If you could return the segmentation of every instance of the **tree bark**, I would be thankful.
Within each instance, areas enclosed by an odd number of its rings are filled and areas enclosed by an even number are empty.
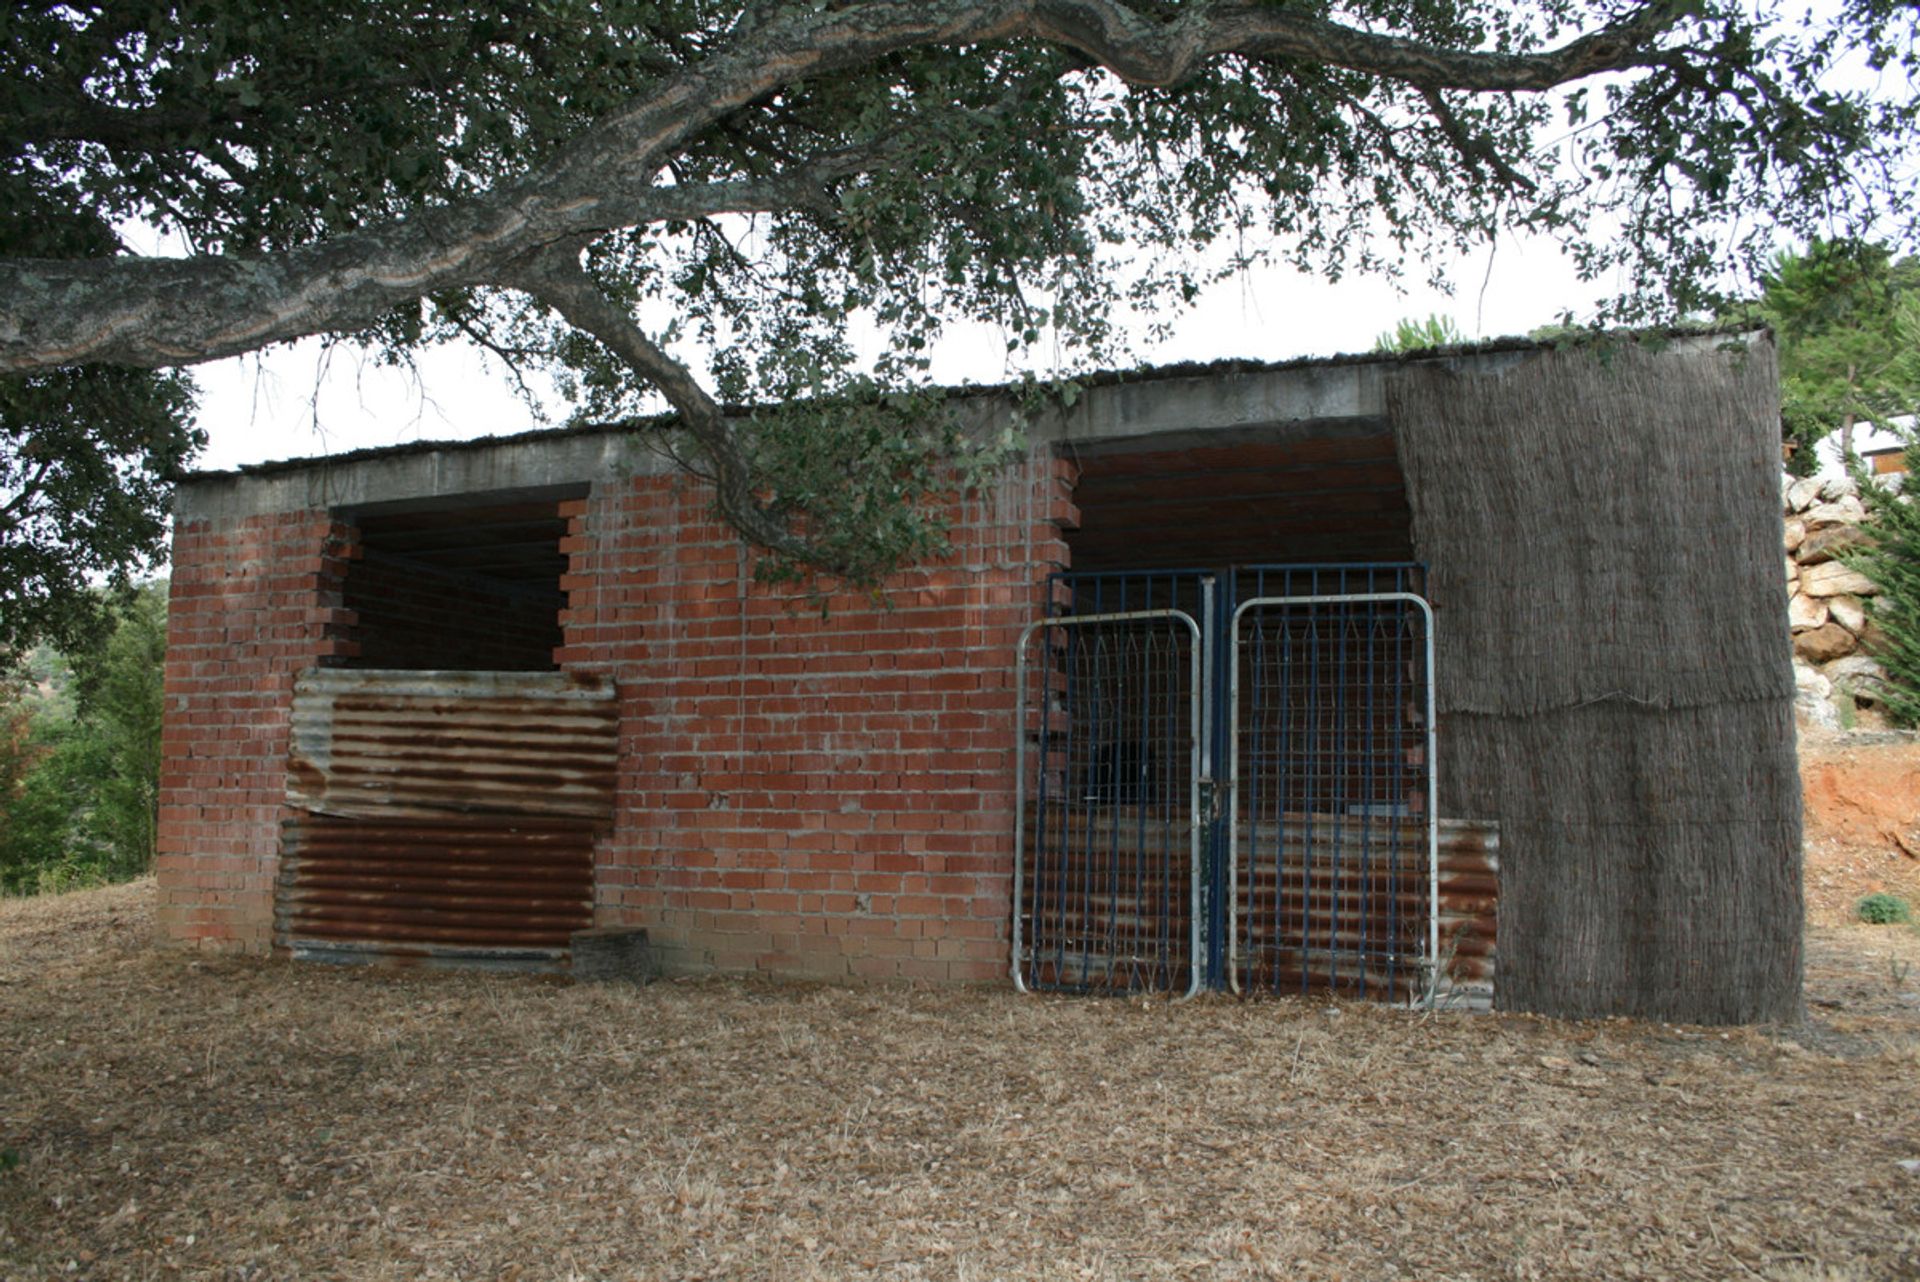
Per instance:
[[[1335,66],[1405,83],[1428,93],[1539,91],[1605,71],[1651,65],[1661,59],[1657,38],[1681,12],[1673,0],[1647,4],[1622,21],[1549,50],[1518,54],[1452,49],[1346,27],[1269,4],[1201,4],[1161,22],[1118,0],[866,0],[774,19],[593,126],[526,178],[473,199],[257,258],[4,260],[0,269],[0,373],[86,362],[162,367],[216,359],[315,333],[351,331],[435,290],[505,284],[513,266],[548,246],[626,227],[748,209],[806,207],[835,161],[818,157],[771,181],[689,189],[660,185],[654,178],[689,138],[782,86],[853,70],[908,48],[1034,38],[1071,48],[1138,85],[1175,85],[1206,60],[1230,53]]]

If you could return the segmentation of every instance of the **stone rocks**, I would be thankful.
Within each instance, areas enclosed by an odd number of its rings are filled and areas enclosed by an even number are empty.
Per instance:
[[[1866,517],[1866,506],[1857,496],[1846,496],[1835,502],[1819,504],[1806,510],[1802,518],[1810,531],[1838,525],[1856,525]]]
[[[1789,483],[1785,491],[1784,500],[1788,511],[1795,513],[1803,512],[1818,500],[1821,484],[1817,478],[1804,478]]]
[[[1797,716],[1804,722],[1827,729],[1836,729],[1840,726],[1838,712],[1833,700],[1833,689],[1831,681],[1812,667],[1797,661],[1794,666],[1796,689],[1794,703]]]
[[[1816,530],[1805,537],[1793,554],[1802,565],[1813,565],[1831,561],[1847,550],[1864,545],[1869,541],[1868,535],[1856,524],[1839,524]]]
[[[1864,605],[1854,597],[1842,595],[1828,599],[1825,603],[1830,618],[1858,638],[1864,639],[1868,621]]]
[[[1865,596],[1877,593],[1877,585],[1858,572],[1837,561],[1827,561],[1814,566],[1802,564],[1798,591],[1809,597],[1833,597],[1842,595]]]
[[[1784,517],[1783,541],[1789,597],[1788,620],[1793,639],[1797,713],[1804,722],[1829,728],[1853,724],[1857,709],[1884,703],[1888,682],[1884,671],[1871,657],[1885,636],[1871,620],[1865,600],[1878,592],[1876,584],[1844,563],[1845,554],[1867,541],[1861,527],[1868,511],[1852,478],[1802,479],[1782,478]]]
[[[1891,684],[1884,668],[1872,658],[1857,654],[1832,661],[1821,672],[1834,688],[1849,694],[1859,702],[1871,704],[1885,703]]]
[[[1796,634],[1819,628],[1828,623],[1830,608],[1826,602],[1796,593],[1789,598],[1788,617],[1791,631]]]
[[[1840,625],[1829,621],[1817,627],[1797,634],[1793,639],[1793,647],[1796,655],[1815,665],[1825,664],[1849,654],[1855,648],[1856,638]]]
[[[658,965],[645,928],[598,928],[573,933],[571,937],[571,969],[576,982],[613,982],[648,983],[658,974]]]

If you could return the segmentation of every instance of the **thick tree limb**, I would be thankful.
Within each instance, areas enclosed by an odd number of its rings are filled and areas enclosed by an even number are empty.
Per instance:
[[[692,188],[660,186],[654,178],[684,144],[725,117],[786,85],[856,69],[901,49],[1033,38],[1067,47],[1137,84],[1175,85],[1208,59],[1228,53],[1314,62],[1401,81],[1422,90],[1537,91],[1606,71],[1649,65],[1660,55],[1656,38],[1677,18],[1677,3],[1656,0],[1614,25],[1537,54],[1512,54],[1450,49],[1349,28],[1271,4],[1198,4],[1163,22],[1121,0],[858,0],[845,6],[796,12],[749,27],[734,45],[663,81],[648,96],[598,122],[527,178],[480,197],[260,258],[210,257],[181,260],[0,260],[0,373],[91,361],[157,368],[214,359],[314,333],[359,330],[396,307],[435,290],[505,283],[541,247],[645,223],[765,208],[815,208],[834,165],[823,160],[759,182]]]
[[[745,537],[768,551],[813,564],[820,563],[815,549],[776,514],[763,507],[754,494],[751,467],[729,425],[724,409],[686,368],[651,340],[633,319],[631,312],[608,297],[578,263],[578,246],[554,246],[506,269],[500,283],[523,291],[560,314],[571,326],[591,335],[661,392],[710,460],[717,504],[724,518]],[[842,567],[818,565],[830,573]]]

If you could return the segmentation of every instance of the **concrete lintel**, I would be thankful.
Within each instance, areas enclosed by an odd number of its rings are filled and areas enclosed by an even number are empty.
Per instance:
[[[669,459],[645,440],[631,433],[585,432],[524,441],[452,443],[445,447],[345,460],[316,459],[309,467],[263,474],[221,474],[187,479],[176,489],[175,520],[235,521],[266,513],[312,509],[362,508],[443,497],[483,494],[505,498],[517,492],[535,494],[615,476],[666,474],[674,469]]]
[[[1377,363],[1296,367],[1113,384],[1091,388],[1076,405],[1033,425],[1032,438],[1046,442],[1106,441],[1132,437],[1254,429],[1268,436],[1295,424],[1306,434],[1317,434],[1333,424],[1355,420],[1380,420],[1384,410],[1383,367]]]
[[[262,513],[308,509],[361,509],[469,495],[534,495],[613,477],[668,474],[675,467],[660,447],[657,431],[608,430],[553,433],[520,439],[429,444],[260,472],[189,477],[178,488],[175,510],[177,520],[235,520]],[[1096,383],[1068,407],[1055,398],[1039,411],[1027,410],[1026,435],[1034,445],[1106,443],[1109,448],[1145,447],[1156,440],[1172,448],[1212,441],[1305,439],[1386,429],[1385,388],[1403,361],[1383,360],[1292,364],[1263,369],[1181,371]],[[964,429],[987,435],[999,432],[1015,411],[1012,392],[964,392],[950,403]],[[1440,354],[1432,357],[1463,373],[1494,374],[1538,356],[1539,348]]]

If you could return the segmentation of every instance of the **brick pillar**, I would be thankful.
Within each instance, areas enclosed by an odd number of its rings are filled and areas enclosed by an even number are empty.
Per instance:
[[[160,932],[168,940],[221,950],[260,952],[270,945],[293,681],[299,672],[342,652],[351,615],[340,608],[340,586],[353,545],[353,533],[319,511],[259,515],[226,527],[195,520],[176,526],[171,584],[157,862]]]

